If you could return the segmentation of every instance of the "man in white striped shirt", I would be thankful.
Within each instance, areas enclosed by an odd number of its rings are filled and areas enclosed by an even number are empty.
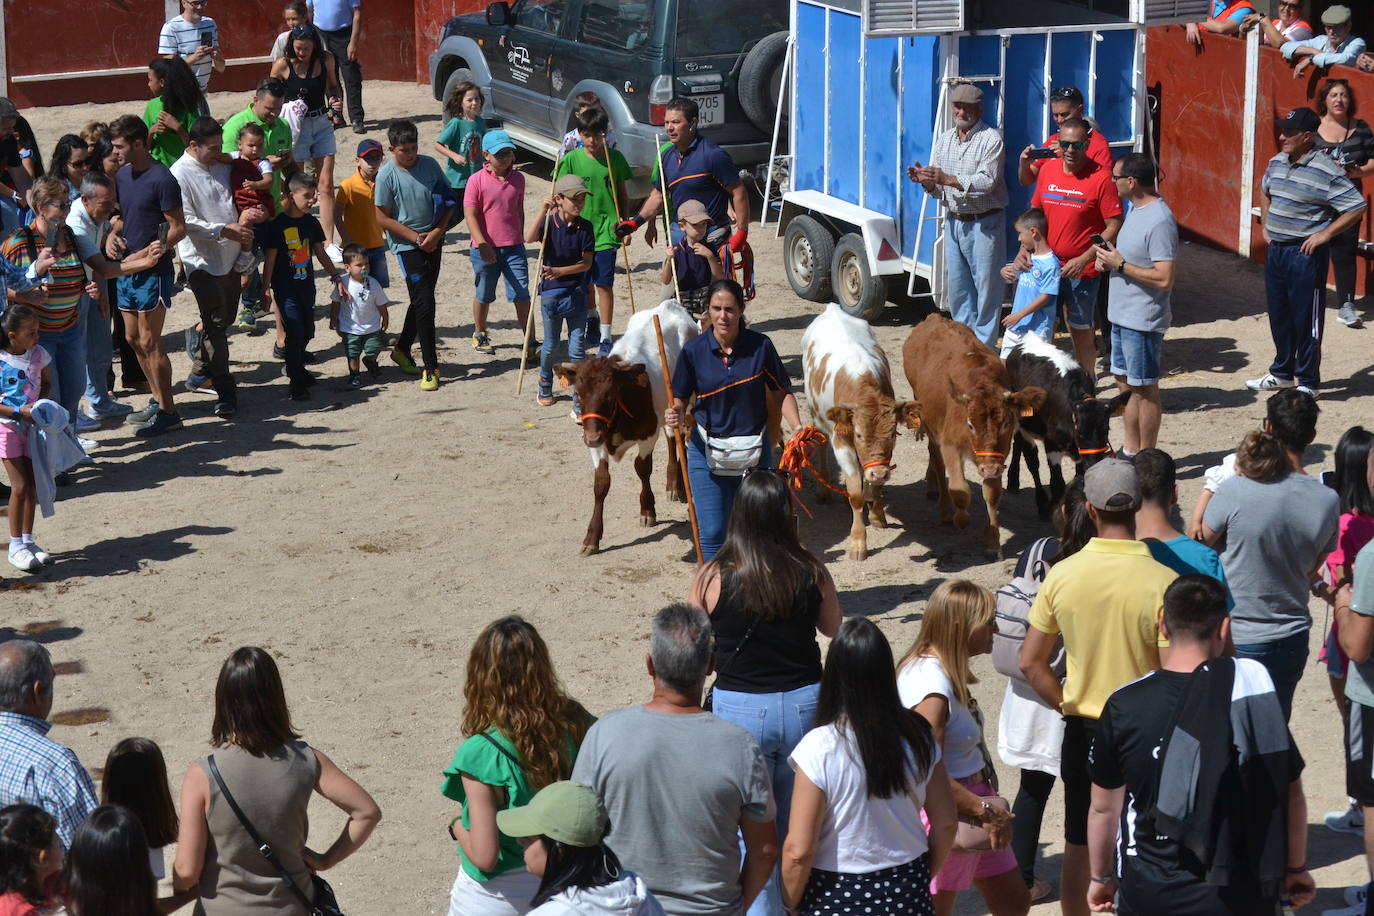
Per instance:
[[[1000,132],[981,121],[983,91],[970,83],[955,85],[950,94],[955,126],[940,135],[933,147],[931,165],[914,164],[907,169],[910,179],[920,183],[928,194],[938,195],[946,210],[945,249],[949,311],[954,319],[969,326],[980,340],[995,347],[1004,288],[998,272],[1005,259],[1005,210],[1008,199],[1003,177],[1004,147]]]
[[[159,36],[158,54],[165,57],[181,56],[196,75],[202,95],[201,114],[210,114],[204,98],[212,70],[223,72],[225,68],[225,62],[219,46],[217,25],[214,20],[201,14],[209,0],[181,0],[181,14],[164,23]]]

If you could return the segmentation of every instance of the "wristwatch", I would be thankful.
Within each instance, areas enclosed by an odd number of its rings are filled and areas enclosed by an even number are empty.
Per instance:
[[[1127,263],[1123,256],[1123,260],[1117,268],[1117,272],[1125,276]]]

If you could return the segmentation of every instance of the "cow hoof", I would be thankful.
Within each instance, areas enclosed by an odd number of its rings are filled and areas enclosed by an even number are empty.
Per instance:
[[[590,556],[599,553],[599,544],[584,544],[580,553],[583,556]]]
[[[652,514],[646,514],[640,516],[640,525],[643,527],[653,527],[656,523],[656,516]]]
[[[870,511],[870,525],[875,528],[880,529],[886,529],[888,526],[888,520],[884,513]]]
[[[953,518],[953,524],[958,529],[963,529],[967,527],[969,523],[969,516],[967,512],[961,512],[956,513]]]
[[[865,548],[850,548],[847,553],[848,559],[852,561],[862,561],[866,560],[867,552]]]
[[[984,533],[984,547],[990,551],[995,551],[999,554],[998,558],[1000,559],[1001,548],[1000,537],[1000,532],[996,529],[990,529]]]
[[[672,503],[681,503],[685,502],[685,495],[680,491],[667,491],[666,496],[667,500]]]

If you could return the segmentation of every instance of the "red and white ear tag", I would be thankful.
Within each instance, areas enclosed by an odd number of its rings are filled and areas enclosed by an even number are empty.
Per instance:
[[[1028,418],[1034,415],[1034,409],[1028,406],[1024,406],[1020,408],[1019,415],[1022,418]]]

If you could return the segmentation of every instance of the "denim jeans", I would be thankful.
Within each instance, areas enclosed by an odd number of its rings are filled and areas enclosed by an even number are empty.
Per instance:
[[[38,342],[50,355],[52,359],[48,369],[53,397],[69,414],[73,423],[86,386],[86,362],[85,329],[79,316],[77,323],[62,331],[40,333]]]
[[[1257,660],[1266,668],[1270,675],[1283,711],[1285,722],[1290,719],[1295,691],[1304,671],[1309,654],[1309,632],[1305,630],[1270,642],[1243,644],[1235,645],[1237,657]]]
[[[727,529],[733,500],[743,480],[743,476],[729,476],[713,474],[708,468],[701,432],[694,428],[686,437],[688,444],[688,471],[697,518],[702,552],[705,561],[710,562],[722,545]],[[773,467],[774,463],[769,445],[765,439],[760,467]]]
[[[999,331],[1004,284],[999,272],[1005,261],[1005,211],[1001,210],[976,220],[964,221],[952,218],[946,220],[946,241],[947,299],[953,319],[968,326],[976,337],[991,347],[995,345]]]
[[[284,360],[288,378],[293,389],[309,384],[309,379],[304,361],[304,355],[309,342],[313,338],[315,329],[314,301],[302,302],[288,294],[283,295],[274,291],[274,298],[282,316],[286,340]]]
[[[784,692],[755,694],[718,689],[713,692],[714,714],[745,728],[759,744],[771,777],[777,812],[776,824],[779,846],[786,835],[795,774],[788,762],[788,757],[814,722],[819,691],[819,683]],[[748,916],[779,916],[783,913],[779,876],[777,869],[748,911]]]
[[[541,397],[551,397],[554,359],[554,352],[561,337],[562,327],[566,321],[568,331],[568,344],[567,349],[569,362],[577,362],[584,358],[584,340],[588,316],[587,294],[585,287],[577,287],[542,295],[541,302],[544,335],[540,353],[539,393]]]
[[[85,395],[92,411],[108,410],[115,402],[110,395],[107,385],[113,354],[113,340],[109,325],[109,319],[101,316],[97,304],[88,296],[82,295],[81,316],[78,327],[83,328],[85,341],[86,375]]]
[[[385,288],[389,288],[389,270],[387,257],[388,249],[384,246],[366,249],[369,265],[369,273],[371,277],[377,280],[379,285]]]

